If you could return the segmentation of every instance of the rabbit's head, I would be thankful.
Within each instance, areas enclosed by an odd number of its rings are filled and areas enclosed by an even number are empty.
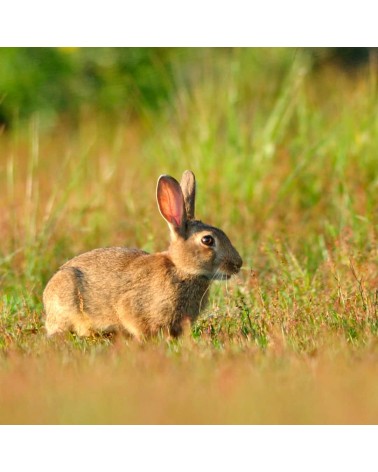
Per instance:
[[[168,224],[170,231],[171,241],[168,252],[178,271],[185,274],[204,277],[210,280],[226,280],[239,271],[242,265],[242,259],[223,231],[195,219],[195,200],[196,184],[194,174],[190,171],[185,171],[179,184],[177,180],[167,175],[160,176],[157,186],[157,202],[161,214]]]

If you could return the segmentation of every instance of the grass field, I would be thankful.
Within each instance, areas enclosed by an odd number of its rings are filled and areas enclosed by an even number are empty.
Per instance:
[[[378,64],[373,58],[359,70],[344,70],[331,65],[313,69],[309,56],[293,49],[227,50],[196,50],[186,68],[177,67],[171,86],[174,91],[172,100],[157,111],[140,110],[140,116],[113,120],[85,110],[75,127],[65,122],[48,129],[36,114],[25,126],[0,133],[0,423],[75,424],[111,423],[176,424],[232,423],[283,424],[378,423],[378,155]],[[225,230],[245,261],[242,273],[227,283],[213,283],[209,306],[186,336],[170,343],[159,337],[141,345],[125,338],[100,337],[82,339],[70,334],[63,340],[46,339],[43,326],[42,292],[47,281],[61,264],[75,255],[97,247],[125,245],[155,251],[167,248],[168,230],[155,205],[155,185],[159,174],[167,173],[179,177],[187,167],[195,172],[198,184],[197,214],[201,219]]]

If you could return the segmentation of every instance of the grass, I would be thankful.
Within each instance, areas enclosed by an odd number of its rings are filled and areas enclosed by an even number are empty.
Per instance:
[[[185,56],[187,63],[178,65],[172,87],[175,91],[173,101],[157,112],[142,110],[139,118],[104,120],[100,115],[83,113],[76,129],[63,124],[45,131],[36,115],[27,127],[0,134],[0,285],[0,423],[199,423],[376,423],[378,419],[377,380],[378,280],[376,143],[378,138],[377,68],[373,59],[360,70],[346,71],[329,66],[314,70],[307,55],[288,49],[203,50]],[[157,177],[164,172],[178,177],[188,167],[196,173],[198,184],[198,217],[225,230],[244,259],[244,271],[230,283],[213,285],[209,305],[188,336],[172,343],[159,338],[140,346],[127,339],[100,337],[81,339],[72,334],[63,340],[46,340],[43,328],[42,288],[61,263],[77,254],[96,247],[122,245],[155,251],[167,248],[168,231],[157,210],[154,196]]]

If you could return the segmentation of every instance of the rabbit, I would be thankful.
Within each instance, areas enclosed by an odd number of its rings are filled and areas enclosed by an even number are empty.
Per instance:
[[[167,251],[153,254],[141,250],[117,247],[95,249],[77,256],[62,265],[47,284],[43,294],[43,302],[46,316],[45,325],[48,336],[73,330],[79,336],[89,336],[97,332],[124,331],[139,341],[162,332],[167,333],[168,338],[177,337],[182,333],[184,324],[192,324],[207,304],[210,284],[214,280],[226,280],[240,271],[242,259],[223,231],[195,219],[196,180],[192,171],[185,171],[180,182],[168,175],[161,175],[158,180],[156,194],[158,207],[170,230],[170,244]]]

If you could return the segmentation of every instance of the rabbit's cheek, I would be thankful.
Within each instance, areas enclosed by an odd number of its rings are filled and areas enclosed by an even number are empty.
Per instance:
[[[200,249],[201,255],[200,259],[202,267],[204,265],[210,270],[215,266],[217,265],[217,259],[215,251],[213,249],[205,247],[201,247]]]

